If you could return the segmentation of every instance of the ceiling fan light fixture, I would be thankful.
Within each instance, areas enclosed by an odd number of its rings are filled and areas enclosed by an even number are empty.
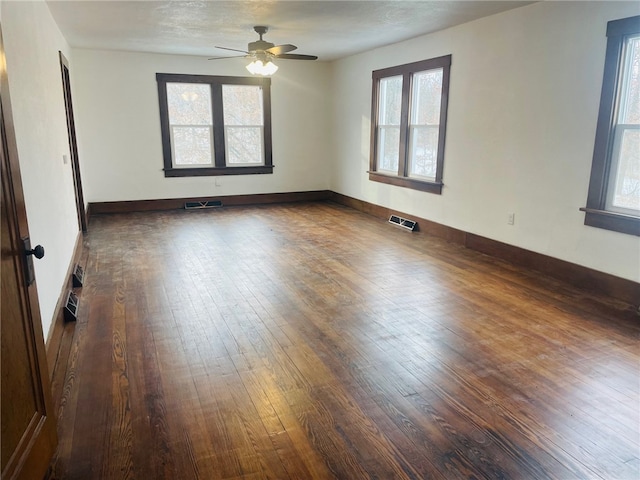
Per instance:
[[[269,60],[265,63],[259,59],[254,60],[248,65],[246,67],[249,72],[254,75],[270,76],[274,74],[278,70],[278,66]]]

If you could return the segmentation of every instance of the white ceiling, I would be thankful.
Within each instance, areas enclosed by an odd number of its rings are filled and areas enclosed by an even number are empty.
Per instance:
[[[413,1],[403,0],[381,1],[325,1],[242,0],[226,1],[209,0],[151,1],[48,0],[49,9],[71,47],[209,56],[226,56],[234,53],[216,49],[215,45],[245,50],[247,43],[258,39],[253,29],[253,25],[265,25],[270,28],[264,39],[276,44],[291,43],[298,46],[296,53],[316,55],[322,60],[333,60],[435,31],[531,3],[523,1]]]

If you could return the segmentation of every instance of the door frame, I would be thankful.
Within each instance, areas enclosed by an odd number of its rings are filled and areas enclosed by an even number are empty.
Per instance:
[[[87,217],[84,202],[83,190],[81,177],[74,116],[71,89],[69,67],[69,62],[60,50],[59,55],[61,70],[63,91],[66,115],[67,128],[72,171],[75,194],[76,205],[79,227],[82,232],[86,232],[88,227]]]

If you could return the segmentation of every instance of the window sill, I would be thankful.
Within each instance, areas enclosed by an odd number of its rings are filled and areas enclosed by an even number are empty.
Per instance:
[[[443,182],[431,182],[419,180],[412,178],[381,174],[377,172],[369,171],[369,180],[388,184],[412,189],[437,194],[441,194],[442,192]]]
[[[260,165],[258,166],[235,167],[193,168],[180,168],[164,169],[164,177],[182,177],[205,176],[238,175],[267,174],[273,174],[273,165]]]
[[[585,212],[585,225],[633,235],[640,236],[640,217],[613,212],[589,208],[580,208],[580,210]]]

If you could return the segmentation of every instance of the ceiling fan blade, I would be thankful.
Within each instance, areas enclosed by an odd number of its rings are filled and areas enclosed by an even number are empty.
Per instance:
[[[208,60],[212,60],[227,59],[244,57],[247,55],[234,55],[232,56],[224,56],[214,57],[208,58]]]
[[[266,50],[265,51],[277,56],[289,52],[290,52],[297,49],[298,48],[294,45],[290,44],[285,44],[281,45],[277,45]]]
[[[216,46],[215,48],[227,50],[232,51],[241,52],[246,54],[250,53],[244,50],[235,49],[231,48]]]
[[[295,54],[283,54],[281,55],[276,55],[276,58],[281,59],[303,60],[315,60],[319,57],[311,55]]]

